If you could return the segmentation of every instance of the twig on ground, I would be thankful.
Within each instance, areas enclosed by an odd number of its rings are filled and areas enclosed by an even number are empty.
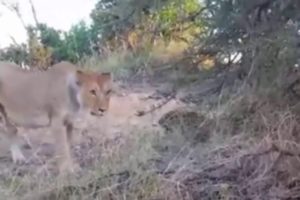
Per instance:
[[[136,116],[140,117],[153,112],[161,108],[165,105],[170,101],[175,98],[175,94],[173,94],[168,97],[162,102],[158,105],[154,106],[153,105],[150,109],[145,111],[146,110],[143,110],[137,111]]]

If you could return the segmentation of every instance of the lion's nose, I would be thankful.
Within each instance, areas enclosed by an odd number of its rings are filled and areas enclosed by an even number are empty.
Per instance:
[[[103,113],[104,111],[105,113],[105,109],[99,108],[98,111]]]

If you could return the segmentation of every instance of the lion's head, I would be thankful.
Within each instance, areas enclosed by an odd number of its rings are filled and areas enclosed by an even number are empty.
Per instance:
[[[112,77],[111,73],[102,73],[88,72],[84,72],[80,70],[77,70],[77,79],[78,83],[77,83],[81,89],[80,90],[80,102],[84,108],[89,110],[90,114],[97,116],[101,116],[108,110],[110,101],[110,97],[112,92]]]

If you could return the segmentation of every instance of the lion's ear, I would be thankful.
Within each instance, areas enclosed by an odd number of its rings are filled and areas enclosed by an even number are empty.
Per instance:
[[[79,74],[83,74],[83,71],[81,70],[77,70],[76,73]]]
[[[99,74],[99,78],[101,79],[105,78],[104,79],[108,80],[112,80],[113,78],[113,76],[111,72],[103,72]]]
[[[67,79],[67,88],[68,94],[72,109],[75,111],[78,111],[82,105],[80,99],[78,99],[78,95],[80,92],[80,88],[81,82],[78,75],[81,73],[79,72],[78,74],[77,72],[75,73],[68,74]]]
[[[79,70],[77,70],[76,73],[76,78],[77,76],[76,83],[78,86],[81,86],[84,76],[84,75],[83,71]]]
[[[105,77],[111,77],[112,76],[111,72],[102,72],[101,75]]]

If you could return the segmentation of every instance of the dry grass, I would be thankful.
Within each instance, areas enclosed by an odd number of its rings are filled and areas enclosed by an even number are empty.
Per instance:
[[[134,53],[130,51],[121,49],[109,53],[109,56],[104,57],[92,56],[81,60],[80,64],[85,67],[88,68],[95,69],[99,69],[103,71],[108,71],[113,72],[115,77],[119,78],[127,78],[134,74],[141,72],[139,71],[144,71],[149,69],[148,65],[151,60],[153,59],[150,52],[145,51],[143,52]]]
[[[253,100],[248,98],[241,98],[229,107],[228,103],[225,108],[220,109],[226,113],[225,117],[222,111],[218,119],[221,127],[232,130],[229,126],[233,127],[239,132],[225,139],[219,140],[199,157],[196,162],[181,175],[179,175],[179,180],[189,188],[190,194],[196,199],[295,199],[299,198],[298,174],[300,149],[299,148],[299,116],[288,109],[280,107],[273,101],[268,101],[260,99]]]
[[[79,174],[63,177],[55,176],[55,171],[51,162],[52,148],[46,145],[30,150],[29,162],[23,166],[14,166],[9,159],[0,159],[0,199],[42,200],[47,199],[55,200],[72,199],[118,199],[161,200],[165,199],[176,200],[245,199],[299,199],[300,187],[300,178],[298,170],[300,166],[299,125],[299,116],[292,108],[281,102],[252,93],[230,96],[228,101],[222,101],[210,109],[204,105],[192,109],[193,112],[180,112],[172,123],[169,132],[165,132],[157,124],[162,114],[175,110],[177,105],[174,101],[159,110],[142,117],[135,116],[136,111],[157,102],[146,101],[138,98],[151,94],[135,94],[134,88],[126,89],[125,96],[113,101],[114,115],[110,120],[102,122],[91,120],[78,126],[76,131],[79,136],[72,149],[76,161],[80,163],[82,170]],[[95,57],[85,60],[85,67],[98,67],[104,71],[114,71],[118,78],[126,77],[134,71],[147,64],[149,56],[141,53],[139,59],[132,55],[125,52],[117,52],[101,62]],[[34,134],[34,138],[42,137]]]
[[[139,97],[134,95],[123,97],[116,97],[112,99],[112,107],[111,111],[107,117],[100,121],[92,118],[85,121],[79,120],[75,130],[76,137],[72,152],[77,162],[79,162],[82,168],[81,173],[72,176],[60,177],[55,175],[56,172],[51,161],[51,156],[53,156],[53,147],[51,144],[51,138],[42,130],[31,131],[27,130],[22,130],[28,133],[29,138],[34,144],[34,148],[27,151],[28,163],[22,166],[17,166],[11,163],[10,159],[4,158],[0,164],[1,170],[0,191],[4,199],[148,199],[151,197],[156,198],[175,195],[176,191],[169,187],[172,183],[167,181],[159,174],[155,165],[156,160],[160,159],[158,152],[154,149],[153,144],[159,144],[162,133],[157,127],[152,127],[151,120],[153,118],[147,116],[143,119],[133,115],[136,113],[135,104],[132,100]]]
[[[81,138],[73,148],[74,155],[81,164],[83,171],[75,176],[63,177],[58,177],[39,169],[41,165],[28,165],[18,172],[16,168],[8,165],[7,173],[1,173],[0,190],[2,199],[182,199],[186,200],[195,199],[295,199],[299,198],[299,178],[298,174],[300,150],[299,141],[299,116],[288,109],[281,107],[273,101],[247,95],[208,111],[201,114],[214,123],[213,127],[210,123],[209,129],[202,129],[210,132],[209,140],[193,144],[183,136],[184,132],[174,130],[170,133],[163,133],[161,129],[150,125],[150,121],[146,123],[138,123],[124,122],[119,128],[120,132],[99,132],[99,125],[92,121],[88,125],[88,131],[83,139]],[[144,122],[151,118],[144,118]],[[181,125],[186,127],[186,122]]]
[[[136,129],[125,136],[107,137],[103,136],[101,140],[95,136],[87,136],[81,140],[79,144],[74,146],[73,151],[83,170],[79,175],[68,177],[55,177],[49,170],[49,166],[43,166],[44,170],[39,166],[31,165],[23,166],[24,173],[19,174],[11,169],[10,174],[2,174],[1,185],[1,194],[6,197],[5,199],[68,199],[72,196],[76,199],[87,199],[104,198],[108,198],[107,195],[119,196],[119,199],[124,195],[131,199],[130,196],[139,195],[148,196],[153,193],[156,193],[157,187],[157,177],[149,160],[155,158],[155,151],[151,146],[152,140],[157,137],[156,133],[152,131],[148,133],[142,130]],[[143,136],[139,133],[143,131]]]

